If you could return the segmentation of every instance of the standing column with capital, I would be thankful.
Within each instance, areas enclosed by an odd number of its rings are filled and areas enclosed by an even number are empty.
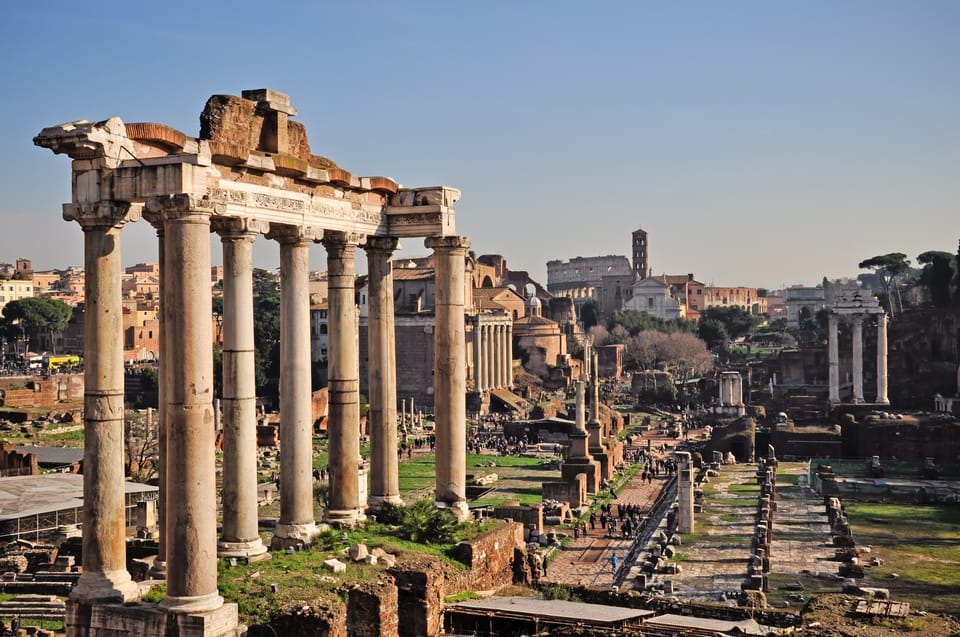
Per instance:
[[[318,533],[313,511],[312,436],[312,392],[310,347],[309,248],[316,236],[310,228],[272,224],[267,238],[278,240],[280,247],[280,289],[281,293],[280,322],[280,514],[272,544],[278,548],[301,542],[310,543]]]
[[[77,205],[64,205],[64,219],[79,221],[84,233],[85,281],[84,449],[83,456],[84,521],[82,543],[83,571],[71,594],[71,599],[79,602],[112,601],[127,601],[138,596],[138,589],[126,568],[126,536],[124,470],[124,378],[120,240],[121,228],[132,215],[128,204],[100,202],[84,209]]]
[[[852,346],[853,350],[852,354],[853,384],[853,403],[859,404],[864,402],[863,389],[863,332],[862,328],[863,316],[859,314],[854,314],[852,318],[853,324]]]
[[[361,236],[350,233],[326,232],[322,242],[327,251],[329,307],[328,383],[329,398],[328,427],[330,470],[329,504],[325,518],[328,523],[343,526],[352,526],[364,520],[366,504],[361,497],[360,480],[365,478],[361,471],[360,436],[358,322],[355,297],[355,255]]]
[[[828,316],[828,370],[829,400],[830,404],[840,404],[839,387],[839,357],[837,316],[832,311]]]
[[[888,391],[888,376],[887,359],[888,351],[887,334],[888,326],[887,315],[881,312],[877,317],[877,359],[876,402],[880,404],[889,404]]]
[[[512,336],[512,325],[508,325],[506,329],[507,364],[507,388],[512,390],[513,386],[513,359]]]
[[[470,243],[464,236],[428,237],[425,242],[426,247],[434,250],[436,298],[435,321],[435,338],[434,405],[436,420],[436,506],[453,510],[461,520],[469,516],[466,495],[466,371],[464,314],[465,294],[464,287],[465,259]]]
[[[505,384],[504,363],[503,324],[496,324],[494,328],[495,332],[495,367],[496,371],[495,375],[496,379],[495,382],[498,389],[503,389]]]
[[[369,506],[380,507],[386,504],[403,505],[399,492],[396,396],[396,353],[392,256],[398,245],[398,239],[387,237],[369,237],[364,247],[368,261],[369,303],[368,330],[369,410],[368,419],[371,436],[371,492],[368,499]]]
[[[217,588],[217,547],[216,484],[214,449],[212,322],[210,235],[210,212],[200,207],[200,202],[190,195],[174,195],[147,200],[148,209],[161,212],[164,223],[164,244],[167,281],[163,302],[169,307],[164,317],[169,324],[163,335],[172,338],[165,348],[168,386],[165,390],[168,428],[166,470],[173,479],[167,479],[166,539],[167,543],[167,595],[160,605],[176,614],[214,611],[224,605]]]
[[[482,393],[485,388],[482,378],[482,366],[483,358],[481,350],[481,320],[479,312],[475,318],[473,337],[474,363],[474,385],[476,393]]]
[[[222,530],[217,553],[222,557],[252,557],[264,554],[267,550],[259,534],[257,487],[256,392],[253,298],[253,242],[264,228],[251,219],[232,218],[217,222],[215,229],[221,237],[224,268],[223,291],[223,342],[222,359],[223,397],[223,449]]]

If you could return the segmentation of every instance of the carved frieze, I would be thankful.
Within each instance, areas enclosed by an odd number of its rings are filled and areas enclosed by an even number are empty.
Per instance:
[[[266,193],[224,188],[209,188],[204,198],[209,201],[217,214],[226,214],[230,207],[239,207],[314,215],[321,217],[366,224],[381,224],[383,216],[383,211],[357,209],[349,202],[323,198],[306,196],[299,198]]]

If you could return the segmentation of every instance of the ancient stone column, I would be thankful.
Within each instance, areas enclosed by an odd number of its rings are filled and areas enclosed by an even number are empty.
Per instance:
[[[464,260],[470,243],[464,236],[428,237],[425,242],[426,247],[434,250],[436,298],[435,323],[435,351],[434,396],[436,423],[436,506],[451,508],[461,519],[466,519],[469,514],[466,498],[466,430],[464,299]]]
[[[880,404],[889,404],[888,393],[888,381],[887,356],[888,352],[887,339],[887,316],[884,312],[877,315],[877,361],[876,402]]]
[[[160,605],[175,613],[196,613],[216,610],[224,604],[217,588],[217,556],[216,475],[214,459],[212,321],[210,237],[210,212],[199,207],[200,202],[187,194],[149,199],[148,208],[162,211],[164,222],[164,243],[167,278],[165,302],[167,306],[165,336],[171,339],[165,348],[167,372],[163,377],[170,382],[164,392],[167,408],[167,506],[165,523],[167,538],[167,596]]]
[[[126,536],[124,470],[124,378],[120,240],[121,228],[131,218],[136,218],[140,211],[120,203],[99,202],[86,207],[64,205],[64,219],[78,221],[84,232],[85,280],[84,433],[84,519],[82,545],[83,572],[71,594],[72,599],[79,602],[126,601],[138,596],[137,588],[126,568]]]
[[[478,313],[474,327],[473,341],[474,349],[474,371],[475,389],[478,393],[482,393],[485,388],[482,377],[482,368],[483,360],[481,338],[481,317]]]
[[[862,335],[863,337],[862,325],[863,317],[859,313],[852,316],[853,322],[853,333],[852,344],[853,352],[852,356],[853,380],[853,402],[859,404],[864,402],[863,391],[863,346]]]
[[[157,232],[158,244],[159,295],[160,299],[158,317],[159,340],[158,347],[159,371],[158,396],[157,433],[159,466],[157,470],[158,502],[157,508],[158,536],[157,555],[150,568],[149,575],[152,579],[166,579],[166,532],[165,527],[167,498],[166,493],[167,470],[166,465],[167,454],[166,389],[171,382],[165,377],[169,367],[165,353],[167,345],[171,339],[164,335],[169,323],[164,313],[169,309],[166,301],[166,266],[163,221],[159,216],[151,216],[150,222]]]
[[[503,388],[505,383],[504,362],[503,325],[498,323],[494,328],[495,330],[495,346],[496,356],[495,360],[496,376],[496,387]]]
[[[599,379],[598,372],[597,355],[596,351],[591,351],[591,357],[590,390],[591,394],[590,407],[590,415],[588,423],[588,429],[590,436],[590,444],[591,448],[599,448],[602,444],[602,429],[599,417]]]
[[[830,404],[840,404],[839,389],[839,357],[837,316],[831,312],[828,318],[828,366],[829,400]]]
[[[690,452],[675,452],[678,459],[678,478],[677,482],[678,492],[678,532],[685,534],[693,533],[695,528],[694,519],[694,489],[693,468]]]
[[[397,239],[386,237],[369,237],[364,247],[368,260],[369,304],[368,327],[369,410],[368,420],[371,437],[371,490],[367,503],[372,507],[381,507],[385,504],[402,505],[399,493],[396,394],[396,349],[394,318],[394,300],[392,266],[392,255],[398,244]]]
[[[218,223],[215,227],[221,238],[224,264],[223,295],[223,341],[222,360],[223,394],[222,531],[217,551],[221,557],[255,557],[268,551],[259,534],[257,488],[256,393],[253,294],[253,244],[258,235],[268,228],[248,219],[232,218]]]
[[[493,366],[494,362],[491,326],[486,323],[483,327],[484,363],[484,383],[487,388],[495,388],[495,383],[493,375]]]
[[[280,514],[273,541],[277,548],[301,542],[310,543],[318,533],[314,516],[313,502],[312,451],[312,396],[310,347],[309,248],[315,237],[312,228],[272,225],[268,237],[280,243],[281,330],[280,335]],[[331,332],[334,327],[332,317],[330,323]]]
[[[365,519],[366,502],[361,499],[360,480],[366,478],[361,471],[360,437],[358,325],[355,297],[355,253],[361,237],[350,233],[326,232],[322,243],[327,251],[329,308],[328,387],[329,394],[328,425],[330,472],[329,505],[326,514],[326,522],[341,526],[352,526]]]
[[[507,388],[512,390],[513,384],[513,360],[512,337],[512,325],[508,325],[506,331],[507,363]]]

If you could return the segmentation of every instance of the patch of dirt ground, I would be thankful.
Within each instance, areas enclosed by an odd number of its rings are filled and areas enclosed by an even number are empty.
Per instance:
[[[801,613],[804,628],[802,634],[815,637],[902,637],[906,635],[915,635],[925,637],[960,637],[960,617],[912,611],[906,618],[886,617],[866,617],[852,614],[852,611],[859,597],[839,594],[821,594],[811,599]]]

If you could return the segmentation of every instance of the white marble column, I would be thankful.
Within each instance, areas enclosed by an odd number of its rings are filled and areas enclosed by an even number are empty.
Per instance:
[[[493,371],[493,357],[491,331],[489,324],[484,324],[483,329],[483,336],[484,386],[490,389],[494,388]]]
[[[367,503],[372,507],[380,507],[386,504],[399,505],[404,504],[399,494],[396,394],[396,347],[394,318],[393,265],[392,256],[398,245],[397,239],[386,237],[369,237],[364,247],[368,261],[369,301],[368,336],[369,411],[368,418],[371,441],[371,490]]]
[[[838,336],[837,316],[831,312],[828,318],[828,370],[829,400],[830,404],[840,404],[839,387],[839,359]]]
[[[888,391],[888,368],[887,364],[888,344],[887,339],[888,323],[887,316],[884,312],[877,315],[877,359],[876,402],[880,404],[889,404]]]
[[[481,337],[482,332],[480,315],[478,313],[474,327],[473,341],[474,349],[474,373],[475,389],[478,393],[482,393],[486,388],[483,382],[482,373],[482,367],[483,361]]]
[[[355,296],[355,254],[361,237],[350,233],[326,232],[322,243],[327,251],[329,308],[328,385],[329,391],[328,428],[330,467],[329,505],[326,514],[326,522],[340,526],[352,526],[364,520],[366,504],[361,498],[360,480],[366,477],[361,471],[360,436],[358,325]]]
[[[503,388],[505,383],[504,364],[503,329],[503,324],[496,324],[494,327],[495,367],[495,383],[498,388]]]
[[[280,253],[281,330],[280,335],[280,514],[273,541],[276,548],[301,542],[310,543],[318,533],[314,515],[312,464],[312,397],[310,339],[309,280],[309,248],[315,236],[311,228],[272,225],[268,237],[279,241]]]
[[[259,519],[257,495],[257,468],[255,354],[253,296],[253,245],[259,233],[268,229],[250,219],[232,218],[214,226],[222,241],[224,271],[223,286],[223,342],[222,359],[223,395],[222,530],[217,552],[222,557],[255,557],[268,551],[259,534]]]
[[[428,237],[425,246],[434,251],[436,297],[434,398],[436,421],[436,506],[453,509],[461,520],[470,516],[466,498],[466,407],[465,384],[464,286],[465,258],[470,243],[464,236]]]
[[[165,261],[168,280],[163,301],[168,304],[166,336],[171,339],[165,349],[168,386],[165,390],[168,428],[166,469],[168,473],[166,518],[167,550],[167,595],[160,605],[174,613],[196,613],[216,610],[224,605],[217,588],[217,552],[216,477],[214,453],[212,322],[210,235],[210,212],[199,207],[201,203],[191,196],[176,195],[148,201],[148,208],[163,208]]]
[[[864,402],[863,391],[863,332],[862,327],[863,317],[859,314],[854,314],[852,317],[853,328],[852,343],[853,392],[853,403],[859,404]]]
[[[126,568],[126,536],[124,472],[124,378],[120,238],[122,225],[140,212],[120,203],[100,202],[85,209],[75,205],[64,206],[64,219],[78,221],[84,232],[85,284],[84,365],[84,447],[83,458],[84,518],[82,543],[83,571],[71,594],[72,599],[80,602],[127,601],[138,597],[138,590]]]
[[[512,390],[513,386],[513,359],[512,336],[512,325],[508,325],[506,333],[507,361],[507,388]]]

